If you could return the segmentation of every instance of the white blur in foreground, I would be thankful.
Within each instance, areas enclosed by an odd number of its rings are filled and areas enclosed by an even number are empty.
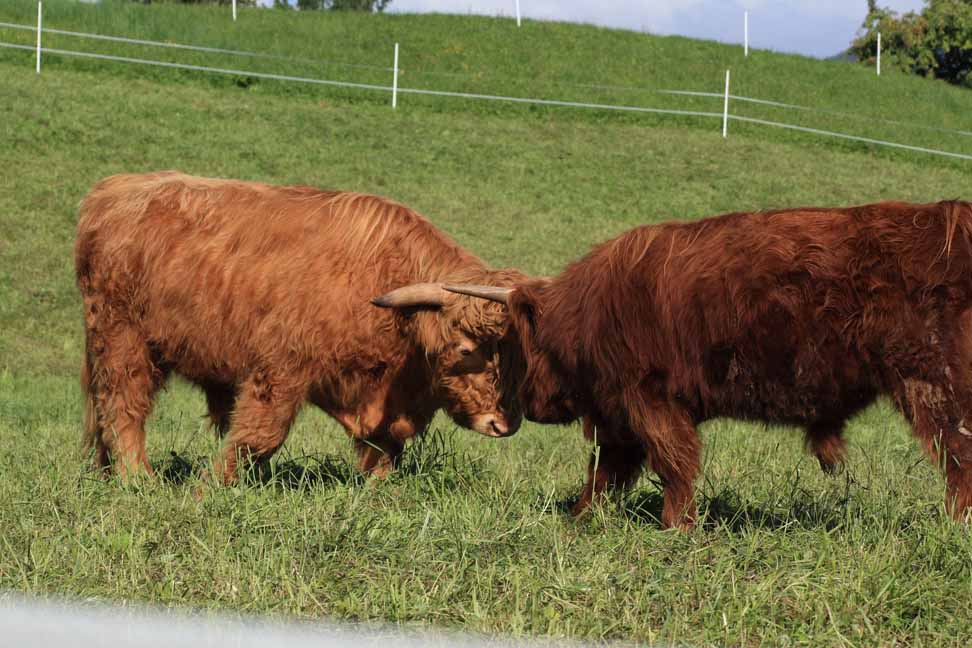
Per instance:
[[[131,605],[120,606],[97,602],[68,602],[64,600],[33,599],[10,593],[0,593],[0,645],[22,648],[50,648],[54,646],[70,646],[74,648],[171,648],[175,646],[226,648],[309,648],[380,647],[411,648],[450,647],[491,648],[504,646],[545,647],[583,645],[576,642],[503,638],[429,630],[414,630],[388,625],[338,623],[294,620],[290,622],[262,617],[231,616],[209,611],[182,611]]]

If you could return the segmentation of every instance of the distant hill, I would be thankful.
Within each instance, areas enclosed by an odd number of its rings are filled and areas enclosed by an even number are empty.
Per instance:
[[[827,58],[826,60],[831,61],[856,62],[859,60],[856,54],[849,50],[844,51]]]
[[[207,53],[45,33],[45,46],[227,69],[385,86],[391,86],[394,44],[400,43],[400,87],[722,114],[726,69],[730,69],[732,95],[797,105],[820,112],[733,100],[729,111],[734,115],[972,154],[972,138],[955,136],[940,129],[972,131],[969,90],[890,71],[878,78],[868,66],[842,64],[851,58],[845,52],[826,60],[754,49],[746,59],[741,46],[576,24],[527,20],[517,29],[514,19],[442,14],[372,14],[357,12],[301,12],[266,9],[242,9],[235,23],[227,6],[106,2],[92,5],[70,0],[46,0],[44,25],[51,28],[252,52],[262,56]],[[115,76],[240,89],[249,93],[300,96],[327,101],[389,103],[388,92],[271,81],[243,73],[224,75],[107,61],[47,55],[44,68],[86,70]],[[626,119],[647,125],[676,122],[709,130],[721,128],[716,118],[659,116],[406,94],[400,97],[401,105],[422,105],[445,111],[554,113],[578,120]],[[777,139],[812,139],[816,144],[844,148],[858,144],[734,122],[733,132],[758,131],[761,137]],[[36,22],[36,0],[4,0],[0,5],[0,21],[32,25]],[[0,40],[32,46],[34,32],[0,27]],[[0,49],[0,59],[30,65],[31,52]],[[716,95],[671,94],[673,90]]]

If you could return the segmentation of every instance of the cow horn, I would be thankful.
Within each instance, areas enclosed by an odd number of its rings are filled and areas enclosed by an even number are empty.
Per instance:
[[[447,291],[480,298],[500,303],[505,305],[509,305],[509,298],[514,289],[494,286],[470,285],[461,284],[455,285],[446,285],[442,287]]]
[[[445,296],[442,283],[420,283],[405,286],[394,290],[371,300],[373,305],[385,308],[401,308],[406,307],[429,306],[439,307],[443,305]]]

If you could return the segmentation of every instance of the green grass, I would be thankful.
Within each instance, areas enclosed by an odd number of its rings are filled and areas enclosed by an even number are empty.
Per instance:
[[[197,75],[147,77],[110,63],[82,67],[53,59],[39,79],[20,56],[0,53],[0,528],[0,589],[313,618],[377,619],[530,636],[614,638],[696,644],[963,645],[972,630],[972,537],[942,513],[943,482],[910,439],[904,420],[883,402],[851,422],[849,467],[842,476],[828,479],[804,453],[798,431],[716,420],[703,427],[705,473],[697,488],[705,523],[689,534],[659,530],[660,491],[648,475],[624,502],[607,504],[586,521],[574,522],[562,508],[579,490],[588,450],[578,429],[527,425],[511,440],[488,440],[440,419],[428,441],[409,450],[402,472],[383,482],[365,481],[352,472],[347,442],[334,423],[314,410],[304,412],[267,480],[215,492],[201,502],[193,499],[194,475],[215,449],[200,395],[177,382],[164,394],[148,427],[149,457],[168,478],[127,488],[93,479],[79,455],[81,314],[71,270],[76,204],[94,181],[110,173],[175,168],[201,174],[356,189],[390,195],[413,206],[491,263],[551,274],[596,242],[639,223],[766,207],[857,203],[886,198],[926,201],[967,195],[968,165],[746,130],[723,141],[717,129],[683,121],[622,118],[578,112],[407,102],[397,111],[361,95],[297,94],[222,86]],[[351,16],[361,28],[344,39],[349,58],[362,59],[372,46],[363,31],[399,28],[465,44],[471,60],[503,61],[501,23],[478,19]],[[126,24],[127,16],[164,16],[221,45],[205,10],[122,8],[120,15],[68,5],[51,9],[51,23],[88,27],[149,28],[151,20]],[[729,54],[721,45],[527,22],[544,47],[575,38],[579,56],[598,39],[611,49],[618,41]],[[959,91],[918,80],[890,77],[897,105],[914,105]],[[306,38],[270,37],[269,23],[254,35],[297,55]],[[859,74],[853,67],[780,56],[780,70],[791,63]],[[942,100],[927,118],[960,120]],[[446,71],[460,59],[444,55],[428,65]],[[343,45],[322,36],[316,41],[336,56]],[[628,67],[604,57],[618,80]],[[4,17],[22,5],[15,0],[0,7]],[[570,68],[576,81],[595,71]],[[297,16],[272,17],[302,28]],[[332,16],[303,16],[324,26]],[[853,106],[852,96],[827,99]]]
[[[272,54],[294,60],[250,58],[81,39],[59,34],[45,34],[44,46],[233,69],[391,86],[393,43],[401,42],[400,85],[406,87],[722,113],[722,97],[689,97],[658,93],[670,89],[722,93],[726,68],[732,68],[732,94],[801,105],[831,112],[815,113],[733,101],[734,114],[972,155],[972,118],[967,110],[969,91],[891,71],[878,78],[871,67],[755,50],[745,59],[740,46],[551,22],[526,21],[518,30],[513,20],[449,15],[370,15],[353,12],[303,12],[245,9],[234,24],[227,7],[156,5],[110,0],[94,5],[68,0],[49,0],[45,5],[45,27]],[[280,94],[387,105],[388,93],[278,82],[244,75],[222,76],[205,73],[47,55],[44,69],[109,70],[115,76],[234,88],[251,95]],[[642,124],[682,124],[709,131],[720,129],[719,119],[663,116],[509,104],[462,99],[402,95],[402,106],[494,114],[566,113],[579,120],[627,120]],[[735,122],[731,123],[733,134],[758,134],[760,138],[842,150],[864,150],[870,145]],[[6,0],[0,7],[0,21],[36,25],[35,0]],[[32,46],[34,33],[0,27],[0,40]],[[0,58],[29,66],[32,53],[0,48]],[[883,156],[911,155],[882,148]],[[935,129],[970,131],[960,136]]]

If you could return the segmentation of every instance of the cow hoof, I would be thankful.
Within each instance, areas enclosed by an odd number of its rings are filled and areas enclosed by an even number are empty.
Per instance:
[[[571,507],[570,512],[571,517],[575,519],[582,519],[590,513],[590,507],[591,503],[589,499],[583,497]]]
[[[845,466],[842,461],[832,462],[826,461],[822,459],[818,459],[822,472],[829,476],[836,476],[843,473]]]

